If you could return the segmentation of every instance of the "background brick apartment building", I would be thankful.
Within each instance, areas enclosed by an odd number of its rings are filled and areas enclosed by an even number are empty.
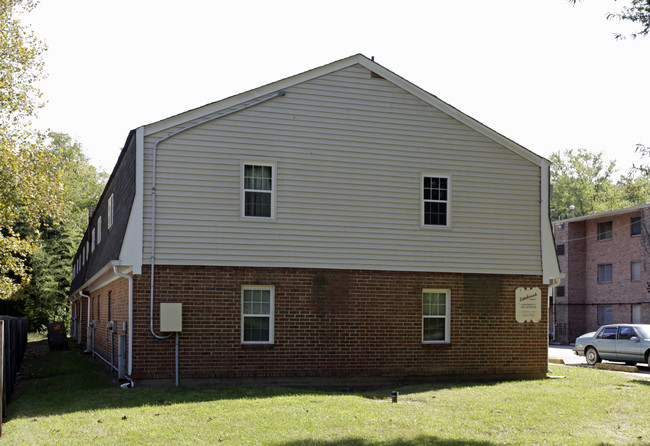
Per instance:
[[[648,272],[648,261],[650,257],[650,203],[629,208],[557,221],[553,225],[560,270],[567,275],[553,292],[550,334],[553,341],[561,343],[573,343],[577,336],[596,329],[601,325],[609,323],[650,323],[650,276]]]

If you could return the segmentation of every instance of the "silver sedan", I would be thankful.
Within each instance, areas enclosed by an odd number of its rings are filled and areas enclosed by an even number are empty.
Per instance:
[[[650,363],[650,324],[611,324],[600,327],[597,331],[585,334],[577,338],[573,350],[576,355],[585,356],[588,364],[593,365],[603,360],[620,361],[632,365],[639,363]]]

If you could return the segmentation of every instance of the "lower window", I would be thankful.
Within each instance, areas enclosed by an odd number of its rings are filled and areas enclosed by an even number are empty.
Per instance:
[[[246,286],[242,288],[242,343],[267,344],[273,343],[273,335],[274,321],[273,317],[274,299],[274,287],[270,286]]]
[[[598,325],[604,325],[613,323],[613,311],[612,306],[608,305],[598,305],[597,310],[597,321]]]
[[[423,343],[446,343],[450,342],[450,290],[424,289],[422,295],[422,312],[423,316],[422,327],[422,339]]]

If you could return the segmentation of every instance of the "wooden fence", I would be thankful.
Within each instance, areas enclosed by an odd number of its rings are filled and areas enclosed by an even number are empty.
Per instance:
[[[0,387],[2,395],[2,418],[6,417],[6,408],[7,404],[10,400],[15,387],[17,375],[23,358],[25,354],[27,344],[28,322],[26,318],[19,318],[8,316],[0,316]],[[0,437],[2,434],[2,423],[0,419]]]

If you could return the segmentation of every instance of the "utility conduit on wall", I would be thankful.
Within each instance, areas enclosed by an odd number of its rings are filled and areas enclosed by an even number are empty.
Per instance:
[[[155,273],[155,250],[156,218],[156,171],[157,153],[159,144],[181,133],[201,125],[241,111],[275,98],[279,96],[283,96],[287,93],[281,90],[241,106],[224,112],[199,121],[165,135],[155,142],[152,155],[152,189],[151,193],[152,199],[151,240],[151,263],[150,272],[151,276],[150,291],[150,333],[157,339],[167,339],[173,334],[171,333],[165,336],[160,335],[155,332],[154,325],[154,307]],[[176,384],[178,387],[178,333],[176,333],[175,365],[176,371]],[[129,347],[129,355],[131,350]]]

